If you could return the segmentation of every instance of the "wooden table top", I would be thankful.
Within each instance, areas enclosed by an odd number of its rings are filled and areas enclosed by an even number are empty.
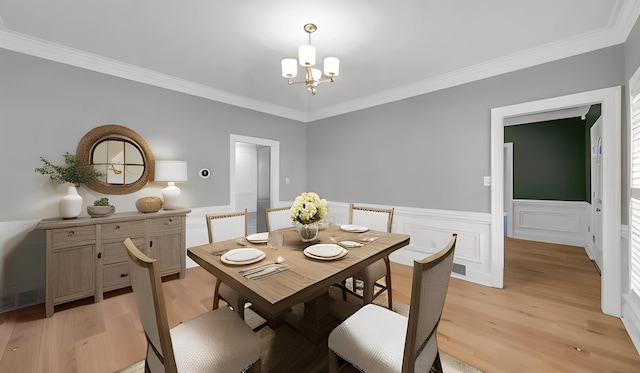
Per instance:
[[[259,262],[247,265],[229,265],[222,262],[220,256],[211,253],[244,247],[231,240],[191,247],[187,251],[188,256],[205,269],[242,295],[248,301],[273,315],[277,315],[295,304],[301,303],[320,295],[329,287],[351,276],[361,269],[387,256],[392,252],[409,244],[410,235],[375,231],[369,231],[365,233],[352,233],[339,230],[332,235],[339,240],[359,241],[359,237],[364,235],[379,237],[375,241],[366,243],[362,246],[348,249],[348,254],[340,259],[329,261],[312,259],[304,255],[303,251],[306,247],[320,243],[331,243],[329,230],[320,230],[317,241],[305,243],[300,240],[294,227],[279,230],[285,239],[281,248],[270,248],[265,244],[249,244],[265,252],[266,258]],[[249,280],[239,273],[240,271],[274,262],[278,256],[282,256],[290,268],[288,270],[258,279]]]

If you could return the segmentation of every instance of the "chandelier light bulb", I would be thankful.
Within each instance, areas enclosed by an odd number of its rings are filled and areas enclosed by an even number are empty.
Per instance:
[[[322,76],[322,72],[318,69],[312,68],[311,70],[312,80],[317,81],[319,81]]]
[[[331,78],[335,77],[339,75],[339,59],[336,57],[326,57],[324,60],[324,74],[327,76]]]
[[[299,64],[302,66],[311,66],[315,65],[316,59],[316,51],[314,46],[310,45],[301,45],[299,48]]]
[[[282,77],[290,79],[290,78],[294,78],[297,74],[297,61],[293,58],[286,58],[281,61],[282,70]]]

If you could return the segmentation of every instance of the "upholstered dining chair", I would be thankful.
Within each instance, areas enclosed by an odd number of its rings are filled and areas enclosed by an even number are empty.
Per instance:
[[[390,264],[388,256],[377,261],[358,272],[353,277],[353,289],[352,294],[357,296],[356,289],[356,281],[360,279],[363,283],[363,293],[362,297],[365,304],[369,304],[378,296],[386,290],[388,298],[388,308],[392,310],[392,296],[391,281]],[[349,216],[349,220],[350,224],[360,225],[373,230],[391,232],[394,209],[386,209],[358,206],[350,203]],[[343,297],[346,301],[346,296],[347,288],[343,286]],[[386,278],[384,284],[378,282],[382,277]]]
[[[266,208],[264,209],[266,226],[267,231],[276,230],[293,226],[293,223],[290,217],[290,206],[288,207]]]
[[[258,337],[244,321],[236,314],[227,308],[210,311],[170,329],[168,322],[164,295],[157,261],[146,256],[128,238],[123,242],[129,257],[131,282],[142,324],[148,344],[145,362],[145,372],[260,372],[261,354]]]
[[[404,373],[429,372],[433,368],[438,372],[442,372],[442,368],[437,343],[437,329],[442,313],[451,275],[457,234],[454,234],[449,243],[440,251],[424,259],[414,261],[410,307],[408,317],[403,316],[388,309],[372,304],[365,305],[343,322],[331,332],[328,339],[329,357],[329,372],[338,372],[338,357],[364,372],[400,372]],[[377,327],[371,327],[374,322]]]
[[[247,236],[247,222],[248,218],[247,209],[243,211],[223,213],[205,214],[207,225],[208,235],[210,243],[228,240]],[[216,283],[214,292],[213,305],[214,310],[219,307],[219,300],[222,299],[226,302],[237,312],[240,317],[244,319],[244,312],[246,301],[234,290],[216,278]]]

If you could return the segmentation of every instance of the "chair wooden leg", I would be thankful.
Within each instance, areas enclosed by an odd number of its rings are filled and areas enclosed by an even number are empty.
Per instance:
[[[213,301],[212,310],[219,308],[219,302],[220,298],[219,293],[219,289],[221,282],[220,280],[216,278],[215,290],[214,291]]]
[[[386,276],[385,280],[387,289],[388,301],[388,310],[392,310],[393,306],[392,293],[391,274],[390,267],[390,261],[388,257],[385,257],[384,259],[386,267]]]
[[[329,372],[332,373],[337,373],[339,368],[338,359],[338,358],[334,351],[330,349],[328,349],[329,368]]]
[[[343,301],[346,301],[347,299],[347,294],[346,279],[344,280],[342,280],[342,293]]]
[[[364,281],[363,294],[364,305],[370,304],[372,301],[374,297],[375,289],[375,279],[365,279]],[[354,284],[355,282],[355,277],[354,279]]]

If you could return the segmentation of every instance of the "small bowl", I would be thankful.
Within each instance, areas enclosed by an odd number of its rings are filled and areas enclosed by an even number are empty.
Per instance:
[[[163,200],[157,197],[142,197],[136,201],[135,205],[138,210],[143,213],[151,213],[159,211],[163,205]]]
[[[87,206],[87,213],[93,218],[101,217],[105,217],[111,215],[115,212],[115,206],[111,205],[103,206],[97,206],[91,205],[93,206]]]

